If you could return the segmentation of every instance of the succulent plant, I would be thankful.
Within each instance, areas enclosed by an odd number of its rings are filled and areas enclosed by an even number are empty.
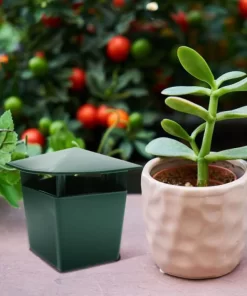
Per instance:
[[[226,160],[247,159],[247,146],[235,148],[218,152],[211,152],[212,141],[215,125],[219,121],[241,118],[247,118],[247,106],[242,107],[234,110],[217,113],[218,109],[218,103],[220,98],[229,93],[243,91],[247,91],[247,82],[246,73],[238,71],[229,72],[215,79],[210,67],[200,54],[191,48],[184,46],[180,46],[177,53],[180,62],[183,67],[188,73],[201,81],[205,82],[210,87],[188,86],[183,86],[171,87],[163,90],[162,94],[169,96],[165,99],[165,103],[171,108],[177,111],[200,117],[205,122],[200,125],[190,134],[179,124],[173,120],[165,119],[161,122],[162,128],[171,135],[182,139],[188,142],[191,148],[176,140],[164,137],[153,140],[146,147],[146,152],[159,157],[174,157],[188,159],[197,163],[197,186],[207,186],[208,182],[208,167],[211,162],[222,160]],[[179,97],[181,95],[194,95],[209,96],[209,101],[208,110],[199,105]],[[198,134],[204,132],[201,148],[196,143],[196,138]],[[231,85],[222,86],[223,83],[234,79],[242,79]]]

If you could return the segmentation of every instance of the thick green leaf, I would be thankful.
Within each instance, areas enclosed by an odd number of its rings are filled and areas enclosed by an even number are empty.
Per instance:
[[[165,89],[161,92],[164,95],[174,96],[181,95],[193,94],[200,95],[206,95],[210,96],[211,92],[211,89],[206,88],[197,86],[178,86],[176,87],[172,87]]]
[[[247,159],[247,146],[243,146],[243,147],[236,148],[225,150],[218,152],[211,153],[205,157],[206,160],[211,162],[221,160],[230,160],[243,159]]]
[[[147,154],[146,147],[147,143],[146,142],[138,141],[140,140],[135,140],[134,143],[135,148],[139,154],[148,159],[151,159],[152,157],[148,152]]]
[[[219,97],[224,95],[228,93],[242,91],[247,91],[247,78],[244,79],[236,83],[231,85],[225,86],[221,88],[216,91],[215,90],[215,95]]]
[[[215,85],[214,77],[208,65],[201,55],[194,50],[190,48],[185,46],[181,46],[178,50],[178,57],[181,64],[187,72],[198,79],[207,83],[214,89]]]
[[[216,82],[217,87],[219,87],[223,82],[234,79],[240,78],[247,75],[246,74],[246,73],[239,71],[233,71],[231,72],[227,72],[229,73],[224,74],[217,79]]]
[[[166,104],[171,108],[177,111],[193,115],[200,117],[206,121],[210,120],[210,116],[207,110],[204,108],[194,103],[184,99],[177,97],[168,97],[165,101]]]
[[[127,140],[123,140],[125,141],[122,141],[119,147],[120,151],[121,149],[122,151],[121,155],[123,159],[128,160],[130,158],[133,151],[133,145]]]
[[[230,111],[226,111],[218,113],[217,116],[217,121],[220,121],[229,119],[246,118],[247,118],[247,106],[244,106]]]
[[[183,128],[183,127],[176,122],[168,119],[163,119],[161,123],[162,128],[168,133],[172,135],[183,139],[189,141],[191,140],[189,135]]]
[[[4,182],[0,182],[0,195],[2,195],[7,201],[11,206],[18,208],[19,206],[18,202],[22,199],[22,190],[21,183],[20,181],[13,185],[8,184]]]
[[[163,157],[176,157],[188,159],[195,161],[196,161],[197,158],[192,149],[183,144],[178,141],[168,138],[157,138],[149,143],[146,147],[146,152],[156,156]]]

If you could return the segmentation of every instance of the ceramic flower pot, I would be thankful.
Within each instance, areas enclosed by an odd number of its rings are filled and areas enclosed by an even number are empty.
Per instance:
[[[238,161],[220,162],[216,164],[225,167],[233,171],[237,177],[237,180],[223,185],[208,187],[190,187],[170,185],[155,180],[152,176],[165,169],[191,163],[187,160],[167,159],[163,159],[155,158],[147,163],[143,169],[141,182],[144,208],[144,216],[147,237],[153,258],[158,267],[165,273],[179,277],[193,279],[213,278],[222,276],[233,271],[236,266],[240,263],[245,245],[245,221],[247,198],[247,167],[245,162],[240,160]]]

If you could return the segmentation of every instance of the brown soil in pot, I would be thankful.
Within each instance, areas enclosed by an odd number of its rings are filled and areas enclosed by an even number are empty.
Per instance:
[[[158,181],[172,185],[183,186],[196,186],[197,180],[197,165],[185,165],[183,166],[175,167],[171,168],[167,168],[153,175],[153,178]],[[208,186],[215,186],[225,184],[233,181],[237,179],[236,175],[230,170],[226,168],[213,165],[209,165],[209,182]]]

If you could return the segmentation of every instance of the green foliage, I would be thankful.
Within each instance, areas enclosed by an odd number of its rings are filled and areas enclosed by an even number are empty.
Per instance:
[[[83,140],[80,138],[76,138],[73,133],[67,130],[59,130],[61,131],[57,131],[56,133],[49,137],[49,151],[57,151],[70,148],[75,147],[85,148],[85,144]]]
[[[20,159],[24,157],[24,154],[16,151],[17,145],[17,135],[14,131],[14,125],[10,111],[6,111],[0,118],[0,195],[8,201],[13,207],[18,207],[18,202],[22,197],[22,193],[20,179],[20,174],[18,170],[12,169],[7,166],[8,162],[15,159]]]
[[[212,73],[202,58],[197,55],[191,64],[181,51],[180,59],[183,65],[193,76],[189,76],[182,70],[177,58],[177,48],[182,44],[192,47],[205,57],[216,77],[220,77],[215,82],[217,87],[231,79],[240,79],[247,68],[246,20],[238,10],[236,1],[216,1],[212,0],[198,1],[171,0],[157,1],[159,8],[156,12],[148,10],[146,0],[131,1],[125,0],[122,8],[115,7],[113,1],[96,1],[26,0],[16,1],[4,0],[0,7],[1,22],[0,31],[0,55],[0,72],[0,109],[6,99],[13,96],[20,98],[23,104],[22,109],[14,116],[16,131],[19,135],[27,128],[39,127],[41,132],[48,137],[47,128],[41,128],[38,123],[43,117],[50,118],[52,122],[59,120],[65,121],[70,130],[76,137],[84,140],[88,147],[96,150],[107,128],[98,124],[96,129],[87,128],[76,121],[77,110],[83,104],[92,103],[97,107],[104,103],[112,108],[124,108],[129,113],[138,112],[143,115],[143,130],[153,134],[152,130],[167,108],[160,105],[160,91],[173,85],[194,85],[194,76],[212,86],[213,80]],[[125,61],[118,63],[110,59],[107,53],[107,45],[110,39],[121,34],[130,40],[130,51]],[[112,151],[110,147],[122,150],[120,146],[122,142],[130,142],[133,149],[117,155],[119,157],[137,157],[136,150],[141,155],[146,157],[142,144],[134,144],[133,136],[126,129],[122,138],[111,138],[102,151],[107,154]],[[211,90],[198,84],[195,88],[187,87],[171,89],[166,95],[177,96],[191,94],[195,96],[209,96]],[[72,89],[72,82],[70,78],[74,68],[82,69],[86,75],[85,86],[76,91]],[[222,111],[229,107],[228,102],[232,105],[231,109],[238,108],[240,99],[235,100],[227,88],[228,100],[223,100],[219,103]],[[178,11],[185,17],[180,22],[174,18]],[[233,70],[237,67],[242,71],[228,73],[226,77],[221,74]],[[47,140],[42,152],[48,151],[49,141]],[[43,52],[45,58],[36,57],[36,52]],[[175,114],[172,110],[170,115],[174,120]],[[188,121],[186,113],[183,118]]]
[[[206,82],[212,87],[208,94],[210,97],[208,110],[196,104],[184,99],[177,97],[169,97],[164,101],[168,106],[178,111],[201,117],[206,122],[198,126],[192,133],[190,137],[181,125],[171,120],[165,119],[161,122],[162,127],[167,133],[185,140],[191,145],[192,150],[185,145],[175,140],[167,138],[159,138],[152,141],[147,145],[146,150],[149,153],[161,157],[178,157],[192,160],[197,162],[198,166],[197,186],[207,186],[208,182],[208,163],[220,160],[234,160],[242,158],[247,159],[247,146],[212,153],[211,150],[212,139],[216,122],[229,119],[247,118],[247,106],[228,111],[220,112],[217,114],[219,98],[227,93],[238,91],[247,91],[247,77],[234,84],[220,87],[223,82],[230,80],[244,77],[245,73],[236,71],[227,73],[214,81],[213,75],[206,61],[195,51],[187,47],[183,46],[178,49],[178,56],[183,67],[192,75],[197,78]],[[193,94],[196,90],[192,87],[188,87],[186,92],[185,87],[177,87],[166,89],[161,93],[166,94],[182,93],[185,94]],[[198,134],[204,131],[202,144],[199,150],[194,140]]]

